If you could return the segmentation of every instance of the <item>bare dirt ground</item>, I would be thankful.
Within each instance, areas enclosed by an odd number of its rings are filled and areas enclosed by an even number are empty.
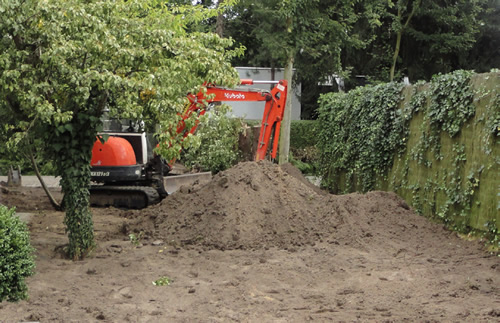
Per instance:
[[[393,193],[376,192],[335,196],[320,191],[306,182],[297,170],[289,165],[281,167],[265,162],[246,162],[217,175],[208,184],[183,187],[159,204],[143,210],[93,209],[97,247],[95,253],[84,261],[74,262],[63,258],[62,250],[67,242],[63,224],[63,213],[52,211],[41,189],[29,188],[1,190],[0,203],[16,206],[18,211],[34,213],[29,224],[32,242],[36,250],[36,275],[27,279],[30,299],[17,303],[0,302],[0,322],[34,321],[177,322],[268,322],[340,321],[495,322],[500,321],[500,257],[486,251],[483,242],[465,240],[413,212],[406,203]],[[155,286],[152,282],[164,277],[173,280],[169,286]],[[138,239],[131,243],[130,233]]]

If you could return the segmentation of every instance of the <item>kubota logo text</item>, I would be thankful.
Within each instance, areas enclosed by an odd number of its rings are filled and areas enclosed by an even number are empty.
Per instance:
[[[245,99],[245,95],[240,93],[237,94],[233,93],[224,93],[225,98],[228,99],[243,100]]]

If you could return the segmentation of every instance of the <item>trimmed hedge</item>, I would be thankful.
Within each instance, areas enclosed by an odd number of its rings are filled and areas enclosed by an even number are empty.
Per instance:
[[[292,120],[290,128],[290,147],[296,149],[302,149],[316,146],[317,141],[317,137],[319,130],[317,126],[318,122],[315,120]]]
[[[20,220],[15,214],[15,209],[10,209],[0,204],[0,302],[5,300],[12,301],[27,299],[27,287],[25,283],[25,277],[33,275],[34,263],[33,254],[34,250],[30,244],[29,232],[25,223]]]
[[[500,224],[500,141],[500,73],[496,72],[478,75],[468,71],[457,71],[446,75],[437,75],[428,83],[421,83],[407,87],[394,83],[358,88],[348,93],[332,93],[321,96],[319,114],[319,133],[320,167],[324,186],[334,193],[344,193],[356,191],[389,190],[397,192],[418,212],[427,216],[440,219],[450,227],[461,232],[468,232],[475,229],[485,231],[491,241],[498,243]]]

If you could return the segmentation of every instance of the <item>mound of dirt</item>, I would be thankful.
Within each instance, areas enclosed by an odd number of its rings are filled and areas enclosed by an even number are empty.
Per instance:
[[[353,246],[359,248],[372,243],[376,238],[372,232],[381,231],[375,225],[386,225],[388,218],[394,223],[403,222],[401,217],[414,217],[419,220],[402,199],[392,193],[376,192],[364,195],[356,194],[341,196],[333,196],[320,191],[310,183],[291,164],[281,167],[266,161],[244,162],[214,176],[210,183],[183,187],[157,205],[140,211],[126,211],[127,217],[134,217],[138,221],[130,228],[137,233],[141,231],[156,239],[162,239],[171,243],[184,246],[195,245],[224,250],[231,249],[251,249],[277,247],[287,249],[323,242]],[[384,223],[376,220],[385,217]],[[405,235],[400,239],[408,239]]]

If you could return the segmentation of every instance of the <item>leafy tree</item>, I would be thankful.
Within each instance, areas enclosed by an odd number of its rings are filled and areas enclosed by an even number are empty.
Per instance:
[[[236,57],[233,63],[237,65],[262,66],[274,68],[286,66],[288,61],[293,55],[294,78],[302,83],[302,103],[303,117],[311,117],[321,90],[318,84],[324,82],[334,74],[348,75],[349,70],[343,60],[346,50],[353,52],[362,49],[374,36],[368,32],[380,23],[379,1],[354,2],[341,0],[337,1],[315,0],[311,1],[293,0],[263,0],[257,1],[241,0],[227,15],[225,33],[246,47],[245,57]]]
[[[319,92],[332,91],[331,87],[324,88],[319,85],[334,73],[346,78],[346,87],[351,89],[354,84],[354,75],[366,75],[369,81],[387,81],[391,79],[400,79],[404,74],[412,80],[427,79],[440,72],[444,73],[457,69],[469,69],[479,66],[483,72],[496,66],[498,35],[498,0],[451,1],[445,0],[434,1],[428,0],[353,1],[326,1],[320,0],[304,1],[262,0],[256,1],[242,0],[226,14],[225,33],[246,47],[245,56],[235,58],[234,65],[284,67],[286,59],[283,53],[283,44],[292,45],[295,51],[294,64],[296,79],[302,83],[302,117],[309,118],[314,116]],[[299,9],[293,14],[292,34],[287,36],[286,19],[278,14],[282,8],[289,10]],[[480,46],[469,54],[479,36]]]
[[[239,2],[239,0],[198,0],[194,1],[190,0],[169,0],[167,4],[173,8],[183,5],[184,7],[183,11],[186,12],[187,23],[187,27],[190,31],[213,32],[222,37],[225,35],[225,17],[228,11],[230,11],[232,6]],[[194,11],[194,13],[202,11],[206,11],[208,9],[213,13],[209,15],[204,15],[204,19],[190,19],[190,17]]]
[[[374,39],[364,52],[355,52],[350,56],[345,58],[345,64],[353,66],[355,73],[369,75],[372,80],[391,81],[405,75],[414,80],[423,79],[429,79],[433,75],[439,73],[446,73],[459,68],[472,68],[465,59],[476,41],[481,23],[479,17],[487,0],[477,0],[473,1],[463,0],[454,1],[442,0],[438,1],[428,0],[392,0],[380,3],[376,10],[381,25],[374,30]]]
[[[467,57],[461,60],[461,68],[466,69],[473,69],[479,73],[488,72],[493,68],[500,68],[500,0],[490,0],[485,4],[484,8],[479,17],[479,34],[472,50],[469,52]]]
[[[306,1],[300,0],[268,0],[254,1],[242,0],[229,11],[226,23],[226,33],[247,48],[245,57],[239,58],[239,62],[257,66],[280,67],[284,66],[287,58],[286,51],[293,50],[296,66],[302,78],[311,79],[317,79],[317,71],[323,79],[330,74],[337,73],[342,69],[340,62],[340,51],[342,44],[348,43],[357,47],[362,46],[363,42],[351,33],[353,23],[359,19],[359,8],[351,6],[349,1],[337,1],[333,2],[321,0]],[[307,69],[302,66],[308,65]]]
[[[390,79],[391,83],[394,79],[394,76],[397,60],[399,56],[400,49],[402,36],[405,31],[410,25],[410,23],[415,14],[420,8],[421,0],[415,0],[413,1],[398,1],[396,5],[397,10],[397,14],[393,16],[393,25],[395,30],[396,36],[396,40],[393,51],[392,64],[390,70]],[[411,4],[411,8],[407,8],[410,6]]]
[[[158,1],[121,0],[115,1],[0,0],[0,98],[0,109],[13,115],[17,141],[22,136],[32,136],[43,140],[60,176],[66,210],[65,222],[69,238],[68,255],[75,260],[85,257],[94,247],[93,226],[89,202],[90,164],[91,152],[97,133],[101,127],[100,119],[105,109],[109,109],[112,116],[145,120],[150,127],[158,123],[160,146],[157,152],[168,160],[178,155],[180,147],[197,143],[195,136],[181,142],[181,136],[172,135],[185,102],[185,93],[198,91],[205,81],[226,85],[234,85],[238,76],[228,61],[241,50],[226,50],[232,42],[209,33],[187,33],[184,27],[187,20],[201,20],[214,13],[203,11],[190,12],[189,19],[185,15],[189,8],[169,7]]]

